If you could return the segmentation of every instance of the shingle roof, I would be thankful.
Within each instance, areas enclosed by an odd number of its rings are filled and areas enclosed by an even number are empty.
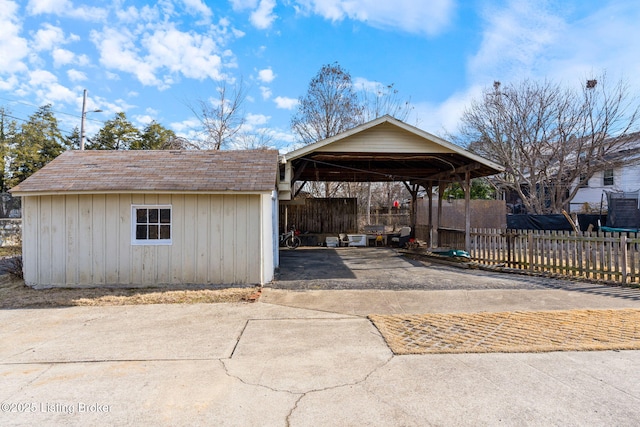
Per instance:
[[[222,192],[226,191],[255,192],[270,191],[275,189],[277,175],[277,150],[205,151],[201,150],[181,151],[164,150],[160,151],[99,151],[87,150],[85,151],[67,151],[11,190],[13,194],[28,193],[92,192],[128,192],[132,191],[167,192]]]

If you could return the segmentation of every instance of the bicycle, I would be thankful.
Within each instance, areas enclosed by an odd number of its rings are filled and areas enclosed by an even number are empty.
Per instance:
[[[297,234],[300,233],[296,230],[294,225],[288,232],[280,234],[279,239],[280,246],[285,246],[290,249],[295,249],[301,245],[301,240]]]

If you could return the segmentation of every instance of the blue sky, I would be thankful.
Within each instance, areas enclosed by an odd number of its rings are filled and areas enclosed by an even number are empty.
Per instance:
[[[83,89],[89,90],[88,110],[101,109],[103,113],[88,113],[87,130],[89,136],[121,110],[140,128],[153,119],[182,135],[198,139],[197,122],[187,105],[214,95],[218,82],[243,80],[250,87],[244,110],[248,128],[269,133],[275,147],[285,150],[295,142],[289,125],[298,97],[305,94],[310,80],[324,64],[338,62],[363,90],[393,83],[402,99],[410,99],[414,107],[408,122],[437,135],[455,131],[460,115],[469,102],[496,79],[506,84],[526,78],[553,79],[570,87],[605,71],[609,80],[626,79],[634,93],[640,93],[640,4],[635,0],[500,1],[410,0],[230,0],[90,1],[68,0],[0,0],[0,105],[12,110],[12,115],[24,120],[40,105],[51,103],[64,131],[79,127]]]

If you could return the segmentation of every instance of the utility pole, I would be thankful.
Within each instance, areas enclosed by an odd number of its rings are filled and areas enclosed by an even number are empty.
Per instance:
[[[86,109],[87,91],[88,90],[84,89],[83,93],[83,97],[82,112],[81,119],[80,142],[80,150],[84,150],[85,146],[85,121],[87,112]],[[101,112],[104,110],[96,109],[89,112]]]
[[[83,96],[82,112],[81,119],[80,141],[80,150],[84,150],[85,137],[85,133],[84,126],[85,128],[86,107],[87,91],[88,90],[84,89]]]

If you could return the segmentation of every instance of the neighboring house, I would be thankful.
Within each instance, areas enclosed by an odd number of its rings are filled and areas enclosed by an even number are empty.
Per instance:
[[[10,191],[13,195],[22,197],[23,219],[23,257],[25,282],[32,287],[133,286],[207,284],[263,284],[272,280],[277,257],[277,202],[276,185],[278,152],[270,150],[231,151],[67,151]]]
[[[607,156],[605,160],[618,165],[596,173],[588,180],[583,179],[581,183],[575,182],[574,185],[580,185],[580,189],[570,203],[570,211],[579,213],[598,212],[602,209],[605,213],[607,210],[607,198],[604,192],[634,192],[640,189],[640,138],[637,142],[638,146],[620,151]]]

